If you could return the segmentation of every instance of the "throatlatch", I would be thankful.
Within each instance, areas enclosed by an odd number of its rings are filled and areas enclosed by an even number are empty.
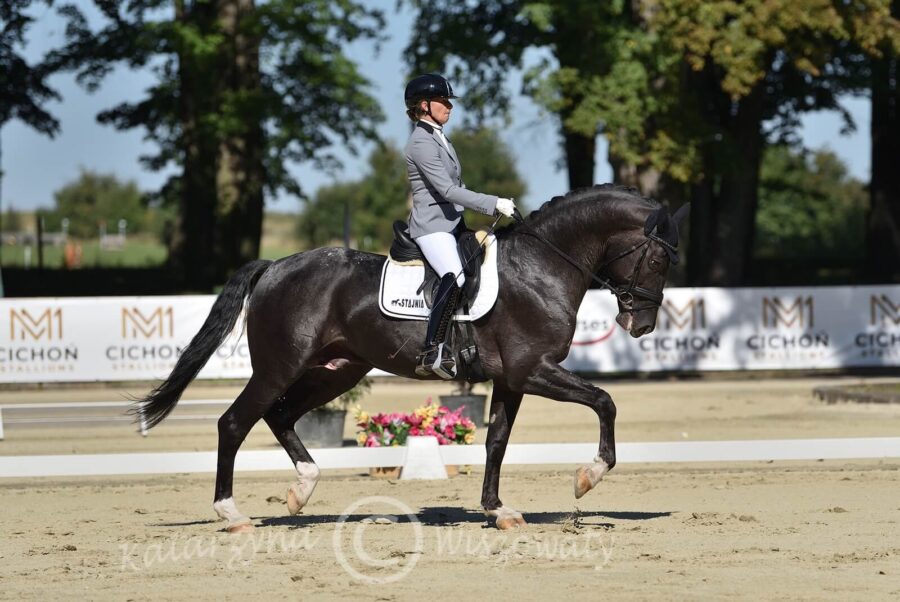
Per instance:
[[[456,374],[456,364],[453,354],[444,344],[451,319],[458,303],[460,290],[456,282],[456,275],[449,273],[443,276],[437,289],[428,322],[426,333],[425,346],[417,358],[416,375],[427,376],[433,373],[447,380],[454,378]]]

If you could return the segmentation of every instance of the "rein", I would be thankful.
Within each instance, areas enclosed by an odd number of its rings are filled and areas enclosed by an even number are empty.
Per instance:
[[[636,285],[636,281],[641,267],[648,251],[650,242],[654,241],[674,250],[673,246],[652,233],[645,234],[645,240],[634,245],[603,263],[597,270],[598,273],[614,262],[629,255],[634,252],[643,248],[639,261],[635,265],[631,278],[627,286],[617,286],[608,279],[602,277],[584,267],[580,263],[533,229],[516,209],[513,217],[520,226],[526,228],[530,234],[548,246],[560,256],[589,278],[611,292],[625,308],[624,313],[634,312],[639,309],[632,307],[636,297],[648,300],[658,307],[663,302],[663,295]]]

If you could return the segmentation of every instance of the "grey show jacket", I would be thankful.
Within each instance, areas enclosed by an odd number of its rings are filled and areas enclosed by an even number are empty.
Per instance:
[[[409,223],[410,236],[414,238],[437,232],[451,232],[459,222],[465,207],[489,215],[493,215],[498,196],[476,193],[465,188],[461,178],[461,166],[451,143],[449,152],[440,139],[436,129],[420,120],[411,134],[405,149],[405,153],[413,200]]]

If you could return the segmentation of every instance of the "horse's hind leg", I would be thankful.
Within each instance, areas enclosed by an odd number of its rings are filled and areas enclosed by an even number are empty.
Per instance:
[[[293,462],[298,475],[298,481],[290,486],[287,493],[287,504],[290,515],[298,514],[307,503],[319,479],[320,473],[319,469],[294,430],[295,423],[305,413],[339,396],[357,384],[371,368],[369,365],[349,364],[334,370],[323,368],[313,368],[294,384],[264,416],[266,422]]]
[[[499,498],[499,487],[500,471],[508,441],[523,395],[501,388],[499,384],[495,384],[491,399],[490,418],[486,443],[486,465],[481,504],[486,515],[496,519],[496,526],[501,529],[513,528],[526,524],[520,513],[503,505]]]
[[[221,417],[218,422],[218,456],[215,494],[213,507],[219,517],[227,521],[226,529],[230,532],[240,532],[252,529],[251,519],[239,511],[234,501],[232,491],[235,456],[240,446],[251,429],[270,408],[286,386],[273,379],[254,374],[236,400]]]

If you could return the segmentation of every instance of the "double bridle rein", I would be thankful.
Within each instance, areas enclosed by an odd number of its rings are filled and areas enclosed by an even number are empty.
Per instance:
[[[516,208],[513,217],[519,225],[526,228],[529,233],[548,246],[564,259],[588,277],[615,295],[618,300],[624,308],[623,313],[633,313],[642,309],[658,308],[662,303],[664,295],[636,285],[639,273],[650,247],[651,241],[659,244],[673,253],[677,253],[676,248],[670,243],[662,239],[653,232],[645,233],[645,239],[604,262],[595,273],[582,266],[573,258],[537,232],[527,223]],[[627,285],[620,286],[613,283],[608,279],[598,275],[607,267],[616,261],[629,255],[641,249],[641,255],[633,270],[631,277]],[[640,308],[632,307],[636,298],[643,299],[650,301],[651,305]]]

